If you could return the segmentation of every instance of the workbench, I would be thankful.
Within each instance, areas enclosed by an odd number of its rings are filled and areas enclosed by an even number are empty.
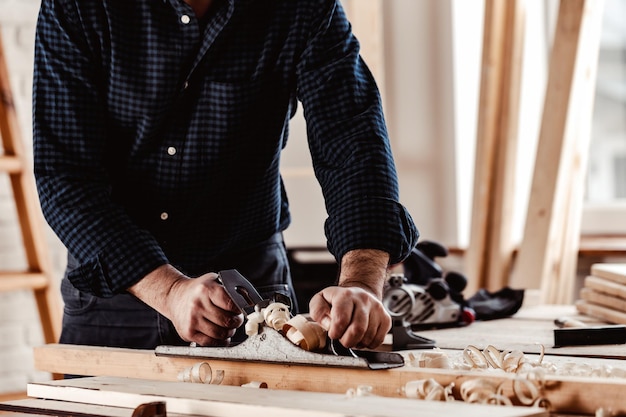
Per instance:
[[[583,321],[590,325],[603,324],[591,318],[578,315],[574,306],[526,306],[511,318],[475,322],[467,326],[415,332],[420,336],[436,340],[437,349],[398,351],[407,359],[404,367],[382,370],[219,360],[204,360],[213,375],[212,383],[179,382],[180,372],[202,362],[196,358],[156,356],[153,351],[51,344],[35,348],[34,357],[37,369],[53,373],[83,375],[87,377],[28,384],[29,399],[0,403],[0,409],[14,412],[59,415],[131,415],[134,407],[146,402],[167,399],[168,414],[202,415],[211,416],[249,413],[278,416],[328,416],[332,415],[395,416],[419,415],[426,416],[520,416],[595,415],[598,409],[611,410],[616,415],[626,415],[626,345],[610,345],[554,347],[554,319],[566,316]],[[459,359],[470,344],[480,351],[490,345],[502,351],[521,351],[529,362],[543,361],[569,373],[546,374],[542,383],[543,397],[550,402],[550,410],[515,403],[511,406],[469,404],[463,401],[429,401],[407,398],[407,382],[432,379],[456,393],[465,381],[484,379],[502,384],[504,396],[511,394],[516,375],[499,370],[426,368],[417,366],[414,359],[425,353],[443,353],[452,360]]]

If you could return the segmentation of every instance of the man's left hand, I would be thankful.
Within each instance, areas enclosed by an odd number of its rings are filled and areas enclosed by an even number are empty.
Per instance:
[[[339,285],[325,288],[312,298],[309,305],[309,311],[311,318],[328,330],[328,336],[332,339],[338,339],[342,345],[348,348],[376,348],[382,344],[391,327],[391,318],[381,302],[382,290],[386,277],[389,255],[382,251],[367,249],[362,249],[349,252],[342,258]]]
[[[363,348],[375,348],[381,345],[391,326],[391,319],[381,302],[371,293],[361,288],[355,287],[348,287],[332,286],[324,289],[315,295],[310,302],[310,316],[326,329],[330,338],[339,340],[343,346],[350,348],[354,347]]]

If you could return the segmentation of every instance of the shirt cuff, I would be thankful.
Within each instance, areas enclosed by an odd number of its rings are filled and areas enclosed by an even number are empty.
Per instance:
[[[329,216],[325,223],[325,230],[328,241],[328,248],[339,263],[344,254],[355,249],[377,249],[389,253],[390,257],[389,265],[400,263],[408,256],[417,243],[419,237],[419,233],[410,215],[404,206],[392,199],[379,197],[367,197],[342,208],[340,212]]]
[[[168,259],[154,239],[147,232],[143,232],[130,238],[127,236],[113,241],[104,249],[92,258],[80,263],[78,267],[67,272],[67,278],[78,290],[99,297],[108,298],[125,291],[159,266],[168,263]]]

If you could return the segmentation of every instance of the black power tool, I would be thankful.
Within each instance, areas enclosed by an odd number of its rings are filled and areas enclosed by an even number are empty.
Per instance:
[[[458,272],[444,271],[435,261],[436,257],[447,256],[448,252],[446,248],[441,245],[431,241],[424,241],[419,243],[403,263],[404,273],[392,274],[386,284],[383,295],[383,303],[386,309],[393,319],[393,350],[427,348],[434,347],[434,341],[420,337],[413,333],[414,330],[461,326],[472,323],[475,318],[475,314],[464,299],[462,293],[468,283],[466,277]]]

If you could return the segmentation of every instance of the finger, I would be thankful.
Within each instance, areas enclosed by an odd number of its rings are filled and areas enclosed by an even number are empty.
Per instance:
[[[330,304],[323,295],[323,291],[314,295],[311,299],[309,303],[309,314],[312,319],[326,329],[328,329],[330,322],[330,316],[331,306]]]
[[[211,323],[218,327],[228,329],[235,329],[239,327],[243,324],[244,320],[243,314],[239,312],[235,313],[231,311],[225,310],[216,304],[212,298],[206,300],[201,311],[197,314],[206,322]]]
[[[241,314],[241,310],[231,298],[223,285],[217,281],[217,275],[212,273],[198,278],[203,280],[202,283],[208,290],[210,298],[213,304],[223,310],[237,314]]]
[[[196,332],[192,338],[191,342],[195,342],[198,346],[207,347],[227,346],[230,342],[230,338],[222,339],[216,339],[199,332]]]
[[[370,325],[370,318],[368,309],[363,305],[354,303],[351,299],[344,308],[347,315],[348,307],[351,309],[351,316],[344,316],[350,318],[347,323],[338,319],[333,321],[333,330],[339,332],[336,337],[340,337],[340,342],[346,347],[354,347],[361,343],[363,339],[368,337],[368,332]],[[341,315],[345,313],[339,311],[335,312],[333,307],[333,314]]]
[[[357,345],[358,348],[365,348],[374,349],[380,346],[383,342],[388,330],[386,326],[382,321],[374,319],[375,315],[373,313],[370,319],[370,327],[361,340]]]
[[[214,341],[225,341],[231,338],[235,334],[237,326],[224,326],[217,324],[218,321],[223,320],[212,316],[207,317],[199,314],[192,319],[187,333],[192,335],[191,340],[204,345],[208,343],[214,344]]]
[[[391,318],[380,302],[373,305],[370,311],[370,328],[367,334],[361,342],[368,348],[373,349],[377,348],[383,343],[386,336],[391,328],[392,322]]]
[[[207,320],[201,320],[195,328],[195,334],[199,337],[205,336],[208,338],[215,340],[227,340],[234,336],[236,329],[234,328],[227,328],[219,326],[212,322]]]

